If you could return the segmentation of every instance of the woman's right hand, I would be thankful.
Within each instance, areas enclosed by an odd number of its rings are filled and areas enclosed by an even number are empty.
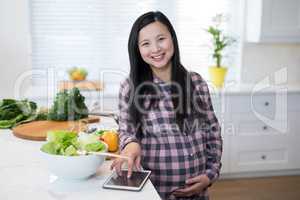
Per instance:
[[[122,149],[121,155],[127,156],[128,158],[129,159],[119,158],[115,159],[112,164],[110,168],[113,169],[114,167],[116,171],[119,176],[123,175],[121,173],[122,164],[127,161],[128,167],[128,172],[127,177],[130,178],[132,174],[132,172],[134,168],[138,170],[142,169],[141,168],[141,163],[140,165],[141,159],[141,148],[139,144],[135,142],[130,142],[132,143],[127,144],[123,150]]]

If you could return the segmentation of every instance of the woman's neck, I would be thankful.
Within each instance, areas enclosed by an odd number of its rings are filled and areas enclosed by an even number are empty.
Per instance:
[[[158,68],[152,67],[151,68],[155,76],[157,76],[157,77],[165,82],[171,82],[171,64],[172,63],[168,64],[168,66],[162,68]]]

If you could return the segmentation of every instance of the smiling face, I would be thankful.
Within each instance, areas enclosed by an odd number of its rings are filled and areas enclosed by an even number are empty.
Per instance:
[[[166,26],[161,23],[157,21],[152,23],[151,23],[141,29],[139,33],[138,42],[138,46],[142,59],[154,70],[163,70],[167,69],[171,67],[171,59],[174,53],[174,48],[172,39],[171,35]]]

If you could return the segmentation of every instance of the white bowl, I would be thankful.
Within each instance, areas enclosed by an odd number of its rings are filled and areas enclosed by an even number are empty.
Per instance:
[[[85,179],[96,173],[97,169],[104,163],[106,156],[100,155],[89,155],[71,156],[55,155],[46,153],[42,151],[42,157],[43,157],[48,168],[50,172],[57,176],[58,178],[69,179]],[[105,153],[107,150],[107,146],[106,144],[106,148]]]

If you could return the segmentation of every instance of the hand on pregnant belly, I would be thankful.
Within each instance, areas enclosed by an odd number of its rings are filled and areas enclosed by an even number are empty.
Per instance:
[[[200,175],[195,177],[194,177],[187,180],[186,182],[186,186],[183,188],[178,189],[173,192],[172,194],[177,197],[187,197],[199,194],[200,193],[207,187],[209,186],[210,182],[209,177],[208,179],[207,175]]]

